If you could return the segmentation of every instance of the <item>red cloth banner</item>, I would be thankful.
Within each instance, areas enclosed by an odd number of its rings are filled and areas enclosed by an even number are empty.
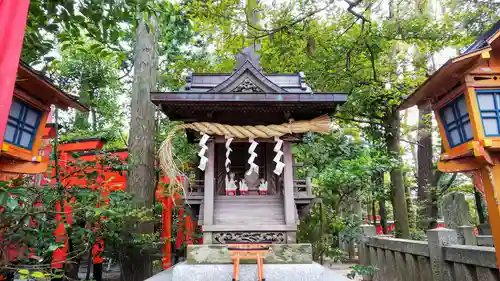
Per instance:
[[[0,3],[0,148],[3,140],[14,91],[14,87],[20,58],[27,18],[29,4],[30,0],[2,0]]]

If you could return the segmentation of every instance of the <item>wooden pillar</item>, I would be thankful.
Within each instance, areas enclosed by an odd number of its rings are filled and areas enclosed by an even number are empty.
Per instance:
[[[210,140],[207,144],[208,148],[207,155],[208,161],[207,166],[205,170],[204,189],[204,195],[203,206],[204,204],[203,213],[203,225],[213,225],[214,205],[215,181],[215,172],[214,174],[215,166],[215,156],[214,141]],[[203,237],[204,244],[212,244],[212,232],[204,232]]]
[[[486,196],[487,206],[489,218],[494,244],[496,251],[497,261],[500,265],[500,205],[499,201],[500,195],[500,163],[496,162],[494,167],[486,166],[481,169],[481,176],[483,183],[484,191]]]
[[[309,196],[313,194],[312,187],[312,178],[310,177],[306,177],[306,191],[308,196]]]
[[[284,186],[283,191],[284,203],[285,221],[286,225],[295,225],[295,206],[293,184],[293,172],[294,166],[293,168],[292,146],[291,142],[285,141],[283,144],[283,159],[285,164],[284,169]]]

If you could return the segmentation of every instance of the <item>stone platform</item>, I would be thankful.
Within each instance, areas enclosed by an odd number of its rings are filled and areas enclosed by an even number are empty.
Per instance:
[[[264,257],[264,264],[312,264],[312,248],[311,244],[271,244],[269,252]],[[191,265],[198,264],[233,264],[233,261],[229,252],[227,245],[219,244],[205,244],[203,245],[188,245],[187,252],[187,263]],[[241,263],[251,263],[255,264],[255,261],[251,260],[242,260]]]
[[[232,281],[233,266],[229,264],[188,264],[183,262],[176,265],[171,269],[162,272],[146,280],[147,281]],[[335,272],[316,263],[309,264],[264,264],[264,276],[267,281],[348,281],[348,279]],[[240,281],[257,281],[257,265],[245,264],[247,265],[240,265]]]

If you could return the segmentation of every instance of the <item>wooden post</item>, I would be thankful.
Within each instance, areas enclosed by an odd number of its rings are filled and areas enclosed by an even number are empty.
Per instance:
[[[185,175],[183,177],[183,184],[184,192],[186,193],[185,196],[189,195],[192,191],[191,189],[190,191],[190,186],[189,177]]]
[[[290,142],[285,141],[283,144],[283,157],[285,165],[284,170],[284,186],[283,191],[284,197],[284,201],[285,221],[286,225],[295,225],[295,214],[293,182],[293,167],[292,148]]]
[[[486,197],[488,213],[494,244],[496,251],[497,261],[500,269],[500,205],[499,201],[500,193],[500,166],[497,162],[493,167],[486,166],[481,169],[481,176]]]
[[[213,225],[214,205],[214,191],[215,193],[214,178],[215,156],[214,141],[210,140],[207,144],[208,148],[207,153],[208,161],[207,166],[205,170],[204,191],[204,198],[203,205],[204,203],[203,216],[203,225]],[[204,232],[203,237],[204,244],[212,244],[212,232]]]
[[[305,181],[306,187],[306,191],[308,196],[309,196],[313,194],[312,189],[312,181],[311,177],[306,177],[306,183]]]

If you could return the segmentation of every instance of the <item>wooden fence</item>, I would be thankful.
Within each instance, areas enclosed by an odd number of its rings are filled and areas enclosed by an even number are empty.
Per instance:
[[[488,239],[482,237],[474,242],[475,236],[472,227],[462,227],[456,230],[439,228],[427,231],[427,241],[418,241],[376,236],[375,227],[370,225],[363,225],[363,233],[358,249],[360,264],[367,266],[374,266],[376,270],[374,276],[364,276],[362,280],[383,281],[467,281],[471,280],[492,281],[500,281],[494,247],[475,246],[478,243],[489,243]],[[467,243],[477,243],[472,245],[462,245]]]

